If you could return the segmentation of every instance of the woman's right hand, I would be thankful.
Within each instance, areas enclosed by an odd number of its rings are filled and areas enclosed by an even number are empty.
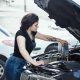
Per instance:
[[[44,65],[44,61],[42,60],[38,61],[37,60],[35,66]]]

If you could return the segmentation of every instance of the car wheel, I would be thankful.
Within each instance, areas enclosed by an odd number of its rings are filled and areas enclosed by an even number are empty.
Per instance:
[[[5,62],[1,60],[0,61],[0,80],[4,80],[5,76],[4,72]]]
[[[48,45],[45,50],[44,53],[49,52],[53,50],[59,51],[58,50],[58,43],[53,43],[49,45]]]

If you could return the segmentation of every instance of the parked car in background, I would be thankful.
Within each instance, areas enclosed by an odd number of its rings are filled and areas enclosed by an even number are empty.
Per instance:
[[[36,46],[34,50],[32,51],[31,55],[32,57],[36,55],[37,56],[38,55],[47,53],[54,50],[59,50],[59,43],[57,42],[50,42],[37,39],[35,40],[36,42]]]
[[[14,39],[12,35],[11,35],[9,31],[7,31],[4,27],[0,26],[0,80],[3,80],[5,78],[4,75],[5,77],[4,73],[4,69],[5,63],[7,59],[10,55],[11,53],[12,55],[13,49],[14,44],[13,46],[14,43]]]

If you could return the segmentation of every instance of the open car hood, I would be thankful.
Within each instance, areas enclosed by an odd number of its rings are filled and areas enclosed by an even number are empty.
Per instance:
[[[49,15],[50,20],[51,19],[54,19],[56,21],[56,25],[61,27],[62,28],[66,28],[75,38],[76,36],[76,40],[77,38],[80,42],[80,6],[78,4],[71,0],[34,0],[34,4],[35,3],[41,8],[46,11]]]

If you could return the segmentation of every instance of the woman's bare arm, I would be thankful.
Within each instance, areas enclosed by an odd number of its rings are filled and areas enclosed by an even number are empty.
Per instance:
[[[36,66],[43,64],[44,64],[43,61],[36,61],[32,59],[25,47],[26,46],[25,43],[25,38],[23,36],[19,36],[17,37],[17,41],[19,49],[19,50],[24,59],[30,63]]]
[[[54,37],[49,35],[45,35],[38,32],[37,33],[35,37],[42,40],[49,41],[59,42],[63,45],[65,43],[67,43],[67,41]]]

